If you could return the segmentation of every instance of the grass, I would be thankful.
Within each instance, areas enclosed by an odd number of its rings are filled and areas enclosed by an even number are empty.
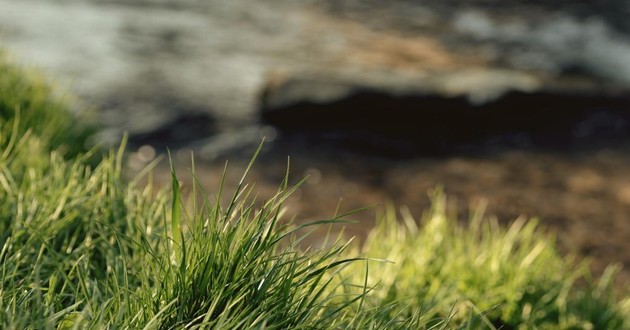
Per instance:
[[[77,102],[68,94],[61,93],[54,89],[44,77],[36,71],[24,69],[16,64],[9,55],[0,49],[0,117],[10,124],[15,118],[19,118],[19,124],[14,131],[15,134],[22,135],[29,131],[46,142],[46,147],[53,147],[56,152],[62,154],[66,157],[73,157],[86,150],[89,138],[96,130],[96,125],[88,121],[87,109],[81,109]],[[80,108],[80,117],[78,117]]]
[[[260,208],[255,209],[250,189],[243,183],[224,206],[206,196],[196,210],[189,215],[183,212],[175,177],[170,204],[163,193],[155,193],[150,185],[141,189],[133,183],[123,184],[121,177],[122,152],[108,155],[93,170],[81,159],[67,161],[55,153],[48,155],[44,152],[34,161],[32,151],[43,142],[31,135],[9,144],[17,146],[2,154],[0,226],[3,234],[0,239],[2,267],[0,271],[0,328],[99,328],[110,327],[159,329],[212,327],[221,328],[309,328],[316,324],[323,329],[343,323],[340,317],[346,306],[358,300],[361,296],[349,297],[336,294],[334,288],[345,284],[332,284],[323,275],[333,273],[352,260],[344,256],[345,243],[323,251],[300,251],[296,246],[299,240],[294,234],[298,228],[279,223],[282,203],[293,189],[283,189]],[[331,220],[304,226],[322,226]],[[25,162],[31,163],[28,168],[18,165]]]
[[[433,193],[432,206],[423,216],[420,225],[407,213],[399,221],[391,207],[371,233],[360,252],[365,255],[391,261],[370,264],[367,284],[377,288],[371,298],[376,306],[398,302],[411,306],[413,311],[421,311],[425,318],[438,320],[448,318],[453,325],[475,328],[534,329],[625,329],[629,327],[630,301],[627,296],[622,303],[614,297],[613,278],[619,267],[611,266],[598,281],[592,282],[587,263],[577,264],[558,254],[554,240],[540,228],[536,220],[518,219],[506,228],[499,225],[497,220],[484,215],[481,206],[464,227],[456,222],[457,216],[449,211],[447,198],[438,190]],[[364,269],[355,263],[346,270],[351,273],[365,275]]]
[[[74,141],[86,142],[88,135],[68,112],[69,103],[59,102],[48,85],[0,59],[0,71],[9,73],[0,78],[0,329],[67,329],[102,328],[165,329],[234,328],[279,329],[496,329],[630,329],[630,297],[616,297],[611,283],[616,269],[611,267],[599,280],[592,280],[585,264],[576,265],[557,253],[553,239],[544,234],[535,221],[519,220],[506,229],[478,211],[466,227],[457,223],[443,194],[435,193],[433,206],[418,223],[408,215],[399,220],[394,211],[387,211],[362,247],[341,237],[333,238],[320,249],[302,249],[303,231],[344,222],[342,216],[297,226],[283,218],[283,203],[295,189],[282,182],[276,196],[260,201],[245,175],[232,194],[225,196],[223,183],[210,195],[197,183],[190,197],[182,196],[175,169],[170,189],[159,189],[150,184],[138,185],[139,179],[123,181],[124,147],[96,157]]]

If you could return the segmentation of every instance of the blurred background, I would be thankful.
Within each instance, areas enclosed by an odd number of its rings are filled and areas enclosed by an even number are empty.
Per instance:
[[[250,178],[263,197],[274,193],[285,174],[289,157],[291,182],[309,177],[286,205],[299,221],[331,217],[340,203],[340,211],[375,205],[352,216],[360,222],[349,226],[348,235],[364,236],[385,203],[408,207],[418,218],[430,202],[426,191],[442,185],[465,222],[470,208],[487,202],[487,212],[506,224],[521,216],[537,218],[558,237],[562,251],[593,259],[593,270],[598,274],[609,262],[624,265],[618,285],[625,289],[630,283],[630,22],[630,0],[568,1],[470,0],[343,0],[228,0],[124,0],[0,0],[0,43],[25,65],[38,67],[95,110],[94,116],[104,129],[94,142],[115,146],[126,131],[130,140],[128,170],[130,177],[169,147],[182,174],[190,167],[191,150],[195,155],[198,176],[211,193],[218,186],[225,162],[229,159],[228,184],[236,182],[262,138],[267,141]],[[167,161],[156,167],[156,181],[170,182]]]

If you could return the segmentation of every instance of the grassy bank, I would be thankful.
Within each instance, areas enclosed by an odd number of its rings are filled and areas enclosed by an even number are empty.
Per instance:
[[[283,219],[283,203],[294,189],[281,182],[278,194],[261,203],[244,176],[232,195],[224,196],[222,185],[208,192],[196,184],[192,196],[181,196],[175,170],[171,187],[165,189],[123,180],[121,174],[125,156],[123,147],[96,158],[84,150],[89,133],[70,113],[71,102],[60,98],[38,77],[15,67],[0,56],[0,221],[0,329],[132,328],[137,329],[206,328],[335,329],[391,328],[408,329],[492,328],[553,329],[630,329],[630,298],[616,296],[611,284],[615,269],[611,267],[601,279],[591,279],[586,265],[576,265],[558,254],[553,240],[541,232],[534,221],[518,221],[505,229],[479,211],[466,227],[458,225],[443,194],[435,193],[433,207],[417,222],[408,215],[399,220],[393,210],[383,215],[362,248],[341,238],[332,240],[322,249],[299,249],[303,231],[342,222],[342,218],[295,226]]]
[[[28,131],[47,143],[42,146],[49,151],[53,150],[67,157],[74,157],[85,150],[88,137],[95,132],[97,126],[86,122],[87,113],[86,109],[79,109],[78,103],[67,93],[63,94],[53,88],[41,74],[33,70],[27,70],[16,65],[11,57],[0,49],[0,116],[3,120],[5,128],[7,124],[16,123],[13,133],[22,136]],[[81,110],[81,118],[73,113]]]

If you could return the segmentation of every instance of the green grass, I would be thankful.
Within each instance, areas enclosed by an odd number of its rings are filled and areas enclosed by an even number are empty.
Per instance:
[[[96,157],[84,151],[85,132],[67,109],[72,105],[57,101],[50,87],[1,59],[0,68],[9,74],[0,76],[0,301],[0,328],[5,329],[136,329],[225,328],[288,329],[492,329],[496,327],[531,329],[630,329],[630,297],[616,297],[612,285],[615,268],[610,268],[601,279],[592,280],[585,264],[575,265],[557,252],[554,241],[539,228],[535,221],[517,221],[506,229],[478,211],[466,227],[457,223],[442,193],[435,194],[433,206],[417,224],[409,215],[399,220],[393,211],[387,211],[362,247],[341,237],[331,238],[321,249],[303,248],[304,232],[343,223],[343,216],[297,226],[283,218],[283,203],[295,189],[282,182],[276,196],[260,201],[245,175],[237,187],[224,188],[223,183],[209,194],[196,183],[191,196],[182,196],[176,171],[169,189],[154,188],[148,170],[148,184],[138,184],[140,178],[123,181],[124,147]]]
[[[507,228],[500,226],[496,219],[484,216],[481,208],[472,216],[466,227],[457,223],[455,214],[450,213],[446,197],[439,190],[433,193],[433,207],[423,215],[419,225],[407,212],[401,221],[390,208],[370,235],[361,251],[363,255],[392,261],[369,264],[368,284],[375,287],[372,303],[377,306],[399,302],[423,313],[425,318],[438,320],[449,316],[452,325],[476,328],[503,326],[512,329],[625,329],[629,327],[630,301],[627,296],[622,304],[615,297],[612,283],[618,267],[609,267],[598,281],[592,282],[587,263],[576,264],[559,255],[554,240],[540,228],[536,220],[518,219]],[[362,266],[354,264],[346,270],[353,274],[366,274]]]
[[[16,64],[9,55],[0,49],[0,119],[10,124],[19,117],[19,123],[14,133],[22,136],[28,131],[38,136],[41,140],[46,141],[45,145],[52,148],[66,157],[73,157],[86,150],[89,137],[95,132],[96,126],[93,122],[89,122],[86,109],[81,109],[77,102],[68,94],[59,93],[57,89],[53,89],[45,78],[36,71],[23,68]],[[73,113],[80,112],[81,117]]]
[[[55,153],[42,153],[33,161],[34,152],[41,142],[31,134],[10,145],[17,146],[1,154],[0,225],[1,266],[0,273],[0,328],[98,328],[111,327],[160,329],[209,327],[224,328],[309,328],[315,325],[325,328],[343,325],[342,312],[362,296],[339,296],[334,289],[346,284],[331,284],[324,276],[333,273],[352,260],[344,256],[345,244],[321,251],[301,251],[296,246],[299,240],[294,234],[298,228],[279,223],[283,202],[293,189],[283,189],[260,208],[255,208],[251,190],[243,183],[225,205],[204,195],[203,202],[188,216],[180,206],[178,185],[175,178],[170,203],[163,194],[154,192],[150,185],[140,190],[134,183],[124,184],[121,178],[122,152],[110,154],[93,170],[81,159],[67,161]],[[302,226],[322,226],[331,220]]]

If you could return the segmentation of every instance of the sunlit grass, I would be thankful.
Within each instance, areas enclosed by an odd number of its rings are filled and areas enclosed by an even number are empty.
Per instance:
[[[630,301],[627,296],[624,302],[619,302],[615,297],[613,282],[617,267],[609,267],[598,281],[593,282],[587,264],[571,262],[559,254],[554,240],[540,228],[536,220],[519,219],[507,228],[500,226],[495,218],[484,216],[482,207],[478,209],[466,226],[457,223],[457,216],[449,211],[446,197],[438,189],[433,195],[432,209],[426,211],[419,224],[407,213],[399,220],[392,208],[382,216],[378,225],[371,233],[360,252],[364,255],[391,261],[386,263],[378,262],[369,264],[368,285],[376,287],[370,296],[372,304],[376,306],[398,303],[409,311],[420,311],[425,318],[439,320],[449,316],[452,326],[479,328],[496,327],[530,329],[623,329],[629,327]],[[359,277],[365,276],[365,268],[353,263],[346,271]],[[396,307],[392,312],[401,311]]]

